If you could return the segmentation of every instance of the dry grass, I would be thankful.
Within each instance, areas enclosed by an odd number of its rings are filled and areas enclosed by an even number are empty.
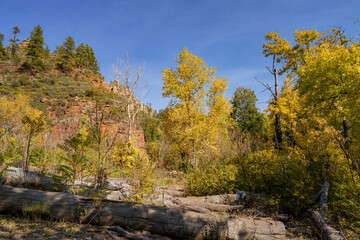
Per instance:
[[[286,223],[284,223],[286,227],[287,232],[286,235],[286,239],[299,240],[314,240],[319,239],[319,236],[314,227],[314,223],[312,219],[306,218],[308,219],[303,219],[299,221],[292,220]]]
[[[106,230],[105,228],[99,227],[89,226],[85,231],[85,225],[63,222],[52,222],[39,219],[32,219],[20,217],[16,217],[8,215],[0,215],[0,239],[55,239],[87,239],[92,240],[99,239],[114,239]],[[110,232],[115,236],[117,236],[115,232]],[[116,239],[123,239],[125,238],[116,237]]]

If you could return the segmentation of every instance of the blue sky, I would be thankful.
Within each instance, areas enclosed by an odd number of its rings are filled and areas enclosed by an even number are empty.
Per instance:
[[[162,98],[162,70],[168,67],[176,67],[174,59],[185,46],[195,54],[203,58],[209,66],[218,67],[218,76],[229,78],[229,88],[226,93],[230,98],[238,86],[252,88],[259,98],[258,107],[262,109],[266,108],[271,95],[261,85],[254,80],[255,78],[272,85],[273,79],[265,67],[271,65],[271,60],[262,56],[262,45],[265,41],[263,36],[270,31],[275,31],[291,41],[294,29],[315,29],[322,31],[334,27],[343,27],[350,38],[354,39],[360,34],[360,25],[353,22],[359,17],[360,1],[308,0],[225,0],[219,1],[205,0],[87,0],[0,0],[0,32],[5,34],[6,41],[11,35],[11,28],[17,25],[21,28],[20,40],[28,38],[31,30],[38,24],[44,29],[45,40],[52,51],[70,35],[74,38],[77,44],[88,43],[94,50],[106,82],[114,80],[112,65],[120,58],[124,58],[129,50],[134,65],[144,64],[145,68],[142,80],[147,83],[148,89],[144,102],[149,103],[157,110],[167,107],[168,99]]]

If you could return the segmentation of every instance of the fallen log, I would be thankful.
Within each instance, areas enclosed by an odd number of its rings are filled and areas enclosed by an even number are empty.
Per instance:
[[[207,201],[209,197],[188,197],[186,198],[178,198],[172,199],[171,203],[168,203],[167,206],[171,206],[173,207],[180,206],[188,209],[197,208],[215,212],[226,212],[236,210],[243,209],[243,205],[228,205],[223,203],[225,202],[212,203],[214,202]]]
[[[58,185],[59,183],[54,181],[54,180],[45,174],[38,173],[31,170],[25,170],[21,168],[12,167],[8,167],[5,172],[4,176],[3,177],[6,183],[15,185],[26,184],[45,185],[49,186],[54,184]],[[1,167],[0,170],[2,169]]]
[[[327,224],[326,221],[317,210],[312,213],[312,215],[316,223],[318,228],[321,230],[321,234],[323,239],[332,240],[346,240],[346,238],[338,231]]]
[[[29,185],[46,190],[58,190],[71,192],[73,191],[78,192],[82,192],[78,190],[87,190],[81,193],[89,195],[94,192],[93,191],[95,179],[91,179],[75,180],[74,184],[66,181],[62,183],[56,180],[56,177],[53,177],[46,174],[42,174],[31,170],[25,170],[21,168],[13,167],[8,167],[3,177],[5,183],[9,185],[16,186],[20,186]],[[122,178],[108,178],[105,183],[104,189],[108,190],[107,199],[112,200],[120,200],[124,198],[128,198],[132,195],[133,191],[131,185],[129,184],[130,180]],[[72,190],[69,189],[70,185],[72,185]],[[1,170],[4,168],[0,168],[0,172]]]
[[[321,186],[321,190],[317,193],[313,200],[315,203],[318,202],[320,203],[320,212],[316,211],[315,210],[312,214],[314,220],[315,220],[316,224],[319,229],[323,239],[332,240],[346,240],[346,238],[342,233],[328,225],[327,210],[328,207],[327,202],[328,193],[330,185],[326,180]]]
[[[132,203],[117,202],[113,201],[109,204],[104,203],[100,206],[94,203],[94,199],[58,192],[49,192],[6,186],[2,185],[0,188],[0,213],[10,213],[8,212],[22,213],[25,207],[32,203],[40,203],[44,205],[41,209],[46,209],[43,214],[48,214],[51,218],[60,219],[66,219],[72,221],[77,221],[82,220],[82,223],[90,222],[94,224],[109,226],[119,226],[123,228],[129,227],[135,230],[145,230],[151,233],[178,239],[271,239],[285,239],[285,228],[282,222],[267,219],[263,220],[257,220],[249,218],[232,217],[224,214],[204,213],[200,213],[186,210],[179,208],[170,208]],[[86,212],[86,217],[82,218],[83,212]]]

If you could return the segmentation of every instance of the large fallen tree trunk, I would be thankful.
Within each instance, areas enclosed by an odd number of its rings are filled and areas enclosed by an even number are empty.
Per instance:
[[[101,207],[94,203],[94,199],[57,192],[49,192],[4,186],[0,186],[0,212],[10,212],[23,213],[32,204],[41,203],[41,209],[45,209],[42,214],[47,214],[56,219],[65,219],[79,222],[80,218],[84,224],[90,222],[94,224],[113,226],[129,227],[136,230],[146,230],[153,234],[157,234],[173,238],[184,239],[285,239],[285,228],[282,222],[270,220],[256,220],[249,218],[245,218],[233,217],[222,214],[202,213],[190,211],[179,208],[169,208],[131,203],[125,203],[113,201],[107,201],[101,204]],[[81,213],[84,213],[84,208],[87,216],[81,217]]]
[[[54,184],[58,185],[60,184],[56,182],[48,176],[44,174],[38,173],[31,170],[25,170],[21,168],[12,167],[8,167],[5,172],[4,176],[3,177],[5,181],[6,182],[12,185],[13,184],[15,185],[24,184],[41,185],[49,187]],[[1,171],[4,168],[0,168]]]
[[[323,238],[323,239],[332,240],[346,240],[346,238],[338,231],[327,224],[326,221],[317,210],[312,213],[312,215],[316,223],[318,228],[321,230],[321,234]]]
[[[320,204],[320,212],[316,211],[315,210],[312,214],[314,220],[315,220],[316,224],[320,231],[320,233],[323,239],[332,240],[346,240],[346,238],[342,233],[328,225],[327,210],[328,206],[327,205],[327,201],[328,193],[330,185],[326,180],[322,186],[321,184],[321,190],[318,192],[313,200],[315,202],[319,202]]]

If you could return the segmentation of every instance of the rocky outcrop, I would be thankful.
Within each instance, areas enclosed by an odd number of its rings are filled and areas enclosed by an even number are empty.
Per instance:
[[[140,109],[140,111],[144,111],[148,113],[151,117],[152,116],[156,114],[156,111],[149,106],[144,104],[140,101],[132,94],[131,94],[130,90],[118,81],[114,81],[109,84],[109,89],[113,92],[120,96],[127,96],[131,95],[131,97],[133,104],[129,107],[131,108],[135,108],[135,107]]]
[[[49,117],[52,121],[53,125],[53,134],[59,138],[57,139],[62,139],[67,138],[75,133],[83,115],[87,115],[90,117],[94,118],[96,106],[96,102],[92,101],[82,100],[78,98],[75,98],[70,101],[65,102],[65,106],[61,111],[59,117],[59,112],[57,108],[55,111],[49,111]],[[117,136],[118,141],[126,142],[128,132],[127,128],[127,124],[125,121],[117,120],[113,120],[109,118],[104,118],[103,123],[103,129],[108,135],[111,140],[114,137],[120,128],[120,132]],[[138,147],[142,148],[146,148],[144,137],[144,132],[140,129],[135,127],[135,134],[137,142]],[[111,111],[111,107],[112,106],[108,105],[103,108],[103,112],[107,112]]]

